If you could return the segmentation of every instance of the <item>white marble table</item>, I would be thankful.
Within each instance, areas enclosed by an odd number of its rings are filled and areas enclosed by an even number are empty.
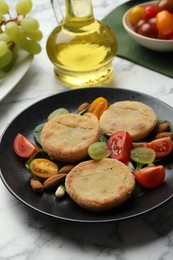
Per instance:
[[[30,210],[14,198],[5,187],[0,179],[0,260],[26,260],[30,259],[37,260],[43,259],[80,260],[106,260],[149,260],[173,260],[173,200],[168,201],[166,204],[148,213],[138,217],[120,222],[108,223],[83,224],[68,222],[62,222],[37,213]],[[49,0],[43,0],[41,1],[33,0],[34,7],[32,13],[40,22],[41,28],[44,33],[44,37],[42,41],[43,50],[39,55],[34,58],[32,65],[27,73],[11,92],[0,102],[0,135],[2,133],[10,121],[22,110],[39,100],[50,95],[63,91],[67,91],[67,88],[58,83],[53,71],[52,65],[48,59],[46,54],[45,47],[46,40],[49,34],[56,24]],[[172,79],[116,57],[114,60],[115,76],[115,87],[136,90],[158,98],[173,106],[173,81]],[[123,0],[93,0],[95,17],[101,19],[107,14],[116,6],[124,2]],[[11,0],[7,0],[8,3],[15,3]]]

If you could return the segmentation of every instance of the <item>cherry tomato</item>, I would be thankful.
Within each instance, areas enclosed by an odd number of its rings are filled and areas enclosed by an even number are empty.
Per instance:
[[[137,33],[139,33],[141,35],[152,38],[157,38],[158,36],[158,31],[155,25],[148,22],[144,22],[141,26],[138,27]]]
[[[44,179],[46,179],[58,173],[58,168],[57,164],[56,164],[49,160],[44,158],[37,158],[32,160],[29,166],[32,173],[34,175],[39,178]]]
[[[158,165],[156,166],[152,166],[143,168],[139,170],[134,171],[134,175],[136,179],[137,182],[142,186],[147,189],[152,189],[157,187],[161,185],[163,182],[165,178],[165,171],[163,166],[162,165]]]
[[[146,17],[146,19],[149,19],[155,17],[158,12],[158,5],[156,4],[150,4],[152,5],[148,5],[143,9],[145,9]]]
[[[26,137],[19,133],[18,133],[15,138],[14,141],[13,146],[15,153],[19,156],[23,158],[30,158],[31,156],[39,151],[39,149],[36,145],[29,141]]]
[[[130,158],[130,151],[132,148],[132,139],[128,132],[123,131],[119,131],[115,133],[109,138],[107,145],[108,146],[108,150],[112,151],[111,152],[110,157],[118,160],[121,161],[126,164],[129,162]]]
[[[158,7],[159,11],[164,10],[166,10],[170,12],[173,12],[173,1],[171,0],[160,0],[158,3]]]
[[[145,19],[146,17],[145,9],[141,6],[135,6],[131,8],[129,12],[128,17],[130,22],[133,26],[137,26],[135,25],[137,24],[139,20]]]
[[[164,35],[170,34],[173,30],[173,21],[172,16],[167,10],[163,10],[163,11],[158,12],[156,16],[156,25],[159,31]]]
[[[172,141],[170,137],[165,137],[163,138],[157,139],[152,141],[148,143],[147,142],[147,147],[151,148],[152,149],[156,152],[156,157],[158,158],[166,156],[171,152],[173,148],[172,147]]]
[[[173,40],[173,32],[165,36],[165,39],[169,40]]]
[[[156,26],[156,17],[155,17],[148,19],[148,22],[151,24]]]
[[[89,112],[95,114],[98,118],[99,119],[101,115],[108,107],[108,102],[106,98],[102,97],[99,97],[97,98],[90,104],[87,112]]]

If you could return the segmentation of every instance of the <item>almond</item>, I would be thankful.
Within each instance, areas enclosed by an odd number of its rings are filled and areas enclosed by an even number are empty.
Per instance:
[[[170,137],[173,141],[173,132],[160,132],[162,133],[158,133],[158,134],[154,136],[154,139],[161,139],[159,138]]]
[[[83,103],[78,107],[77,112],[78,113],[80,113],[81,112],[89,106],[89,103]]]
[[[33,190],[34,191],[38,193],[42,193],[44,190],[43,184],[38,180],[33,178],[30,180],[30,184]]]
[[[59,185],[65,178],[66,177],[66,173],[60,173],[56,174],[50,177],[44,181],[43,186],[45,189],[50,189],[54,187]]]
[[[75,166],[74,164],[70,164],[68,165],[67,165],[61,168],[58,172],[59,174],[64,173],[68,174]]]
[[[160,123],[156,126],[155,131],[156,134],[164,132],[169,132],[170,128],[170,126],[169,122],[162,122],[164,123]]]

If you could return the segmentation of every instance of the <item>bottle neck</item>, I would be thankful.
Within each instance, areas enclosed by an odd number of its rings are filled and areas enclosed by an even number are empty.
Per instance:
[[[65,20],[66,24],[73,25],[83,22],[83,23],[88,24],[94,21],[93,8],[92,4],[92,0],[66,0],[66,13]]]

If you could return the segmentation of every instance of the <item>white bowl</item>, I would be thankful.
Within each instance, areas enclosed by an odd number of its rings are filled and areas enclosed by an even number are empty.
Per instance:
[[[130,23],[128,18],[128,14],[130,10],[130,8],[123,16],[122,22],[124,27],[126,31],[131,37],[132,39],[142,46],[152,50],[163,52],[166,52],[173,51],[173,40],[168,40],[151,38],[141,35],[135,32],[134,29]],[[152,2],[147,2],[142,4],[138,4],[141,6],[145,6],[152,3],[156,3],[158,1],[154,1]]]

